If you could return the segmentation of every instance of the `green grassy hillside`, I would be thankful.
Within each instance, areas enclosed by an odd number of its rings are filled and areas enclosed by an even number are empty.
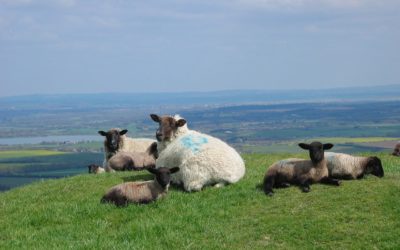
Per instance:
[[[247,170],[245,178],[236,184],[221,188],[209,188],[197,193],[187,193],[175,188],[171,189],[168,196],[164,199],[148,205],[130,205],[124,208],[118,208],[109,204],[100,204],[100,198],[110,186],[127,181],[152,178],[147,172],[129,172],[113,174],[94,175],[84,174],[68,178],[40,182],[5,192],[0,194],[0,249],[27,248],[50,248],[92,249],[97,248],[128,249],[254,249],[277,248],[285,249],[310,248],[334,249],[349,248],[397,248],[400,243],[400,159],[380,153],[386,173],[385,177],[381,179],[371,176],[361,180],[344,182],[340,188],[316,184],[310,187],[312,192],[305,194],[295,187],[277,190],[274,197],[266,197],[259,187],[261,183],[266,167],[277,160],[288,157],[306,157],[306,154],[277,154],[263,155],[257,154],[245,155]]]

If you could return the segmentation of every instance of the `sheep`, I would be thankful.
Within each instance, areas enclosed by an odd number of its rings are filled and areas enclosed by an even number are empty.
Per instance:
[[[400,142],[396,144],[394,150],[392,154],[394,156],[400,156]]]
[[[89,166],[88,164],[88,171],[89,173],[98,174],[106,172],[104,171],[106,170],[98,165],[94,164],[90,164]]]
[[[156,137],[158,141],[158,150],[159,156],[156,162],[156,168],[163,166],[179,166],[180,172],[170,178],[173,184],[182,185],[185,190],[189,192],[194,191],[200,191],[204,186],[213,185],[216,187],[221,187],[225,185],[238,182],[245,175],[245,165],[243,160],[237,151],[219,139],[187,128],[186,120],[177,115],[173,116],[159,116],[155,114],[150,114],[152,120],[160,124],[156,133]]]
[[[353,156],[348,154],[329,152],[325,154],[326,157],[329,174],[332,178],[345,179],[358,179],[362,178],[365,174],[372,174],[378,177],[384,177],[384,172],[381,161],[378,157],[374,156],[373,157],[369,157]]]
[[[263,183],[264,192],[271,197],[273,194],[273,187],[287,187],[291,184],[301,185],[300,186],[303,192],[310,192],[310,184],[319,182],[322,183],[340,186],[340,180],[330,178],[328,174],[328,169],[326,160],[324,157],[324,150],[327,150],[333,147],[333,144],[327,143],[326,145],[319,142],[313,142],[310,144],[303,143],[297,144],[302,148],[309,151],[309,153],[311,160],[307,160],[296,158],[287,159],[276,162],[269,167],[266,172]]]
[[[113,128],[106,132],[104,131],[98,131],[99,134],[105,137],[104,144],[104,153],[105,155],[103,163],[103,167],[106,168],[108,160],[114,155],[118,152],[145,152],[155,140],[151,139],[143,138],[130,138],[125,135],[129,130],[126,129]]]
[[[108,202],[113,203],[118,206],[123,206],[129,203],[144,204],[152,202],[159,199],[163,197],[167,194],[171,178],[171,174],[176,173],[180,169],[178,167],[170,168],[161,167],[157,169],[146,169],[150,172],[155,175],[155,179],[151,181],[133,182],[128,182],[117,185],[108,190],[106,194],[102,197],[101,202],[104,203]]]
[[[155,168],[155,162],[158,155],[157,150],[157,143],[155,142],[144,152],[119,152],[110,158],[107,163],[106,170],[108,172],[120,171],[129,170],[142,170],[148,168]]]

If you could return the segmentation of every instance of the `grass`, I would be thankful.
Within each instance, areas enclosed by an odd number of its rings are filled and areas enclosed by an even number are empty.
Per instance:
[[[303,193],[297,188],[278,189],[274,197],[266,197],[259,187],[261,183],[266,167],[277,160],[288,157],[306,157],[306,154],[289,154],[252,154],[244,155],[247,169],[246,175],[239,183],[222,188],[208,188],[196,193],[187,193],[173,187],[166,198],[148,205],[130,205],[124,208],[118,208],[112,205],[99,203],[100,198],[108,188],[121,182],[152,178],[147,172],[129,172],[113,174],[95,175],[84,174],[68,178],[44,181],[5,192],[0,194],[0,249],[29,248],[54,248],[92,249],[96,248],[129,249],[254,249],[276,248],[280,249],[317,248],[321,249],[360,248],[370,249],[397,248],[400,244],[400,158],[395,158],[383,153],[379,154],[387,174],[381,179],[371,176],[361,180],[345,181],[340,188],[318,184],[311,186],[311,192],[307,194]]]

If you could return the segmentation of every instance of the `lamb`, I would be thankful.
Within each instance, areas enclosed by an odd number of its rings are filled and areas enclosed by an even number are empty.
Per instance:
[[[173,116],[159,116],[155,114],[151,114],[152,120],[160,124],[156,133],[156,137],[158,141],[158,150],[159,156],[156,162],[156,168],[163,166],[179,166],[180,172],[170,178],[173,184],[182,185],[184,189],[189,192],[194,191],[200,191],[204,186],[213,185],[217,187],[221,187],[225,185],[238,182],[245,175],[245,165],[243,160],[236,150],[231,147],[224,142],[214,137],[192,130],[187,128],[186,120],[177,115]]]
[[[325,154],[327,160],[327,164],[329,172],[329,176],[333,178],[344,179],[358,179],[362,178],[365,174],[372,174],[378,177],[384,177],[384,172],[381,161],[378,157],[368,157],[354,156],[346,154],[340,153],[329,152]]]
[[[396,144],[394,150],[392,154],[394,156],[400,156],[400,142]]]
[[[113,203],[118,206],[123,206],[129,203],[146,204],[154,201],[166,196],[170,184],[171,174],[175,173],[180,170],[178,167],[170,168],[161,167],[158,169],[149,169],[147,170],[155,175],[155,179],[151,181],[135,182],[128,182],[114,186],[102,197],[101,202],[103,203],[108,202]]]
[[[118,152],[145,152],[155,140],[151,139],[143,138],[130,138],[125,135],[129,130],[126,129],[113,128],[106,132],[102,131],[98,131],[99,134],[105,137],[104,145],[104,149],[105,157],[103,163],[103,167],[106,168],[108,160],[114,155]]]
[[[106,170],[98,165],[94,164],[90,164],[89,166],[88,164],[88,171],[89,173],[98,174],[106,172],[104,171]]]
[[[142,170],[148,168],[155,168],[155,162],[158,155],[157,150],[157,143],[153,142],[148,149],[144,152],[119,152],[110,158],[107,163],[106,170],[108,172],[120,171],[131,170]]]
[[[288,187],[292,184],[300,185],[303,192],[310,192],[310,184],[319,182],[322,183],[340,186],[340,180],[330,178],[328,174],[328,169],[326,160],[324,157],[324,150],[327,150],[333,147],[333,144],[327,143],[326,145],[319,142],[312,142],[311,144],[301,143],[299,145],[302,149],[309,150],[310,160],[294,158],[287,159],[276,162],[269,167],[265,175],[263,183],[264,191],[267,195],[272,196],[273,194],[273,187]]]

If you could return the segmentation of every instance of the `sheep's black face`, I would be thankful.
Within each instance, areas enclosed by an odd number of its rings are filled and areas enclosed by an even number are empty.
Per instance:
[[[128,132],[125,128],[125,130],[117,131],[119,130],[109,130],[108,132],[100,131],[99,130],[99,134],[106,137],[105,144],[106,148],[107,147],[110,152],[115,152],[118,150],[121,138],[121,136],[127,133]]]
[[[88,173],[95,173],[99,167],[98,165],[94,164],[90,164],[88,167]]]
[[[324,158],[324,150],[327,150],[333,147],[333,144],[327,143],[328,144],[323,144],[319,142],[313,142],[310,144],[300,143],[299,145],[300,147],[309,151],[309,155],[311,160],[313,163],[313,164],[317,164],[323,160]]]
[[[370,158],[367,164],[367,172],[372,174],[380,178],[384,176],[384,172],[381,161],[378,157],[370,157]]]
[[[160,167],[162,168],[154,169],[148,169],[148,171],[154,174],[155,174],[157,182],[163,187],[165,187],[170,183],[170,179],[171,175],[172,174],[179,171],[179,169],[180,168],[176,167],[170,169],[165,167]]]
[[[170,140],[176,131],[178,127],[184,126],[186,124],[186,120],[182,119],[176,120],[173,117],[169,116],[165,116],[161,117],[157,115],[153,114],[150,115],[153,120],[154,121],[159,123],[159,127],[156,132],[156,137],[157,141],[161,142],[162,141],[166,141]]]

